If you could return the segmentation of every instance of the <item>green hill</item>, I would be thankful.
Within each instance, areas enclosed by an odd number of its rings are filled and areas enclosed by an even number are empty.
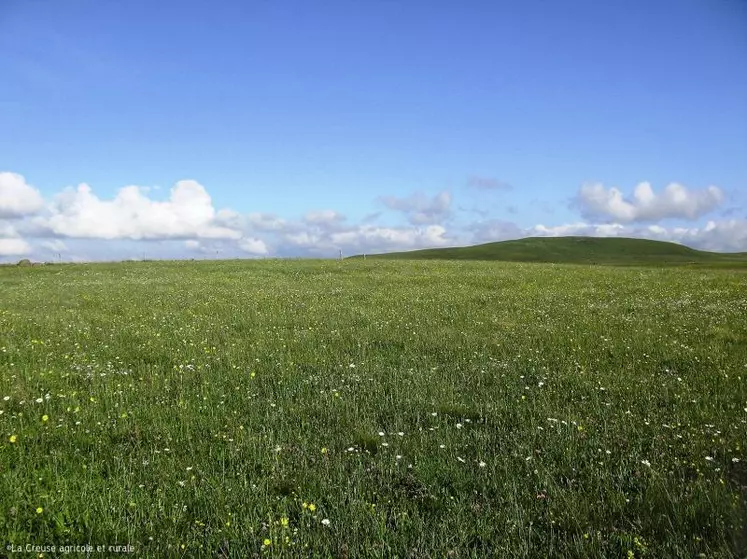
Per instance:
[[[563,263],[622,265],[639,265],[700,264],[732,266],[747,266],[747,253],[718,253],[697,250],[674,243],[650,240],[626,238],[564,237],[533,237],[518,240],[495,242],[472,246],[429,249],[371,255],[366,255],[367,258],[402,259],[494,260],[501,261]]]

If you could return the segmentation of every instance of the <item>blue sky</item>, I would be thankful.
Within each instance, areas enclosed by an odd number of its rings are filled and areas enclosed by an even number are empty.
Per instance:
[[[627,235],[666,239],[715,250],[747,250],[747,3],[737,0],[453,2],[402,0],[274,2],[204,1],[0,0],[0,258],[77,259],[254,255],[318,255],[462,244],[541,234]]]

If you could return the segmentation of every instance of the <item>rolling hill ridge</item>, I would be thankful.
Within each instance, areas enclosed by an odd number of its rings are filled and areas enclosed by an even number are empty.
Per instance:
[[[365,258],[390,259],[436,259],[560,263],[621,265],[648,265],[701,264],[747,267],[747,253],[719,253],[698,250],[678,244],[669,242],[628,238],[605,238],[570,236],[566,237],[534,237],[462,247],[437,248],[369,255]],[[361,254],[350,258],[362,258]]]

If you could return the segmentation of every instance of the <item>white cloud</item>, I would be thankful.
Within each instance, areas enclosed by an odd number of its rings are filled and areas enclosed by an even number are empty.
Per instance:
[[[445,235],[447,230],[441,225],[431,225],[424,228],[398,228],[378,227],[370,225],[364,225],[348,231],[333,233],[330,238],[333,243],[343,249],[359,251],[372,251],[379,252],[383,251],[445,246],[451,241]]]
[[[387,208],[405,213],[412,224],[417,225],[438,223],[449,217],[451,210],[451,204],[452,200],[451,195],[448,191],[443,191],[431,198],[429,198],[421,193],[416,193],[406,197],[386,196],[379,199]]]
[[[345,220],[345,216],[333,210],[324,210],[320,211],[312,211],[307,213],[304,217],[304,221],[309,224],[320,225],[328,225],[337,224]]]
[[[577,201],[583,214],[588,217],[597,218],[609,218],[622,223],[649,221],[656,221],[669,218],[677,218],[694,220],[713,210],[722,202],[724,197],[722,191],[714,185],[701,190],[689,190],[678,183],[671,183],[659,194],[655,193],[648,182],[641,182],[634,190],[632,199],[625,198],[620,190],[613,187],[608,189],[601,184],[586,184],[578,192]]]
[[[588,224],[582,222],[578,223],[568,224],[548,227],[542,224],[538,224],[526,232],[533,236],[549,236],[553,237],[564,236],[594,236],[598,237],[617,236],[624,236],[625,226],[616,223],[608,224]]]
[[[267,255],[269,251],[267,246],[263,240],[255,238],[242,238],[238,243],[239,248],[245,252],[256,255]]]
[[[0,238],[0,256],[10,256],[25,255],[31,253],[31,247],[27,242],[20,238]]]
[[[287,221],[275,215],[275,214],[259,212],[253,212],[248,214],[248,220],[250,225],[254,230],[267,232],[272,231],[283,231],[287,226]]]
[[[18,218],[36,213],[43,207],[44,201],[39,191],[27,183],[22,175],[9,172],[0,172],[0,218]]]
[[[511,190],[512,188],[511,184],[501,180],[492,177],[480,176],[473,176],[468,179],[467,184],[469,186],[481,190]]]
[[[128,186],[121,189],[113,200],[100,200],[88,185],[82,184],[75,189],[67,189],[57,196],[50,209],[50,215],[39,218],[39,222],[55,235],[78,238],[117,239],[168,239],[191,238],[236,239],[241,238],[241,231],[216,224],[216,213],[209,195],[199,183],[189,180],[180,181],[172,188],[168,201],[155,201],[146,196],[143,189],[137,186]]]
[[[40,245],[41,247],[46,249],[50,251],[59,253],[67,250],[66,244],[62,241],[58,239],[53,239],[51,240],[43,241]]]

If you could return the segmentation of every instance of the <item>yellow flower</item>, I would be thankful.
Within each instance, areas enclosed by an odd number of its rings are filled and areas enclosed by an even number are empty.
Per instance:
[[[325,447],[324,446],[321,450],[322,455],[323,454],[326,454],[328,451],[329,450]]]
[[[302,506],[304,509],[308,508],[308,503],[303,501]]]
[[[9,442],[12,443],[16,443],[17,439],[17,435],[11,435],[9,438]]]
[[[263,545],[268,546],[270,546],[272,542],[271,541],[271,540],[266,538],[263,542]]]
[[[49,420],[49,416],[45,414],[45,415],[42,416],[42,422],[47,422]]]
[[[288,517],[281,517],[280,522],[280,523],[283,527],[287,527],[289,523],[289,521]]]
[[[36,507],[36,513],[38,514],[42,514],[44,510],[42,507],[38,507],[37,509]]]
[[[314,512],[316,510],[316,506],[312,503],[308,505],[308,509],[312,512]]]

